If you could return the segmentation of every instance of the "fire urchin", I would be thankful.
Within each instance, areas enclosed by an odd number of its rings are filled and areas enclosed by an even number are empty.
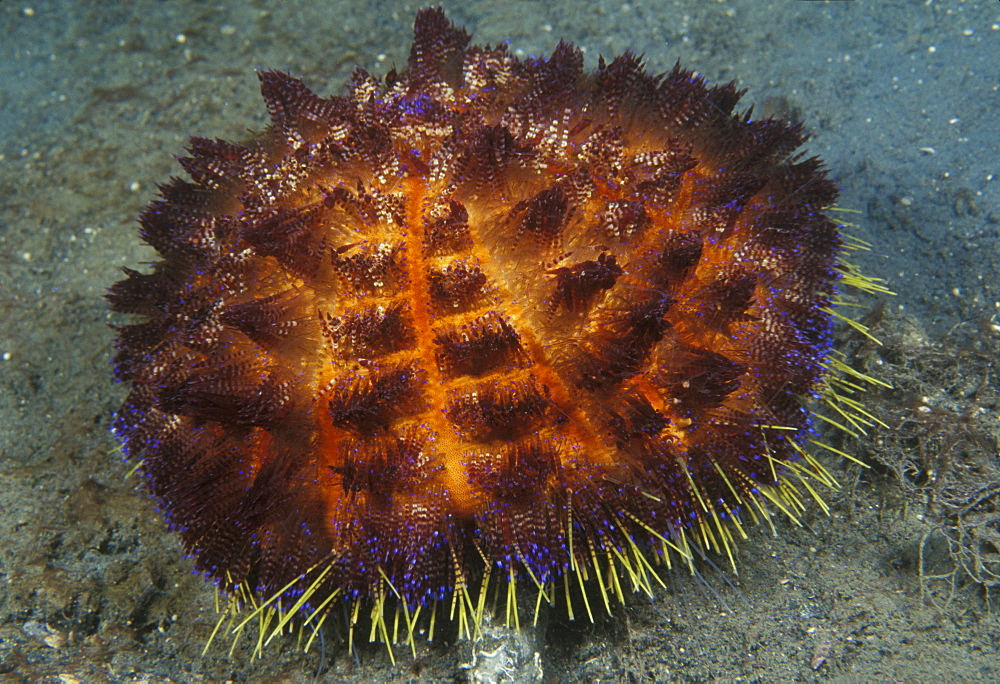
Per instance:
[[[405,616],[403,637],[412,639],[419,616],[455,620],[462,635],[475,633],[489,587],[498,588],[510,614],[516,582],[530,581],[542,598],[580,614],[652,583],[652,560],[691,559],[692,545],[729,554],[744,517],[767,519],[774,508],[792,516],[829,476],[803,447],[812,419],[805,402],[827,383],[833,311],[843,243],[837,224],[824,213],[838,195],[818,160],[794,155],[805,138],[799,124],[733,113],[741,94],[732,84],[712,88],[681,67],[655,77],[629,52],[586,73],[580,51],[562,42],[548,59],[517,59],[504,48],[477,47],[438,10],[419,11],[407,70],[378,79],[358,69],[344,97],[320,98],[292,76],[269,70],[259,74],[272,126],[250,145],[194,137],[181,163],[191,180],[171,180],[141,216],[142,236],[162,257],[148,274],[131,271],[107,295],[114,309],[142,319],[119,329],[115,372],[132,387],[114,425],[130,458],[141,459],[148,484],[201,570],[243,602],[277,612],[276,632],[294,615],[318,625],[335,604],[347,602],[352,627],[364,606],[375,638],[390,640],[392,610]],[[571,591],[570,578],[596,580],[586,592]]]

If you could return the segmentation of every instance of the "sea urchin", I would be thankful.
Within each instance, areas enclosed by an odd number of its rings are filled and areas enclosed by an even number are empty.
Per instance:
[[[320,98],[292,76],[268,70],[258,74],[272,125],[250,145],[194,137],[182,165],[192,180],[173,179],[141,216],[142,238],[162,256],[148,274],[131,271],[107,295],[114,309],[141,319],[118,329],[116,374],[132,388],[114,424],[129,457],[141,459],[148,484],[201,571],[244,600],[308,620],[345,601],[353,621],[364,606],[384,638],[388,608],[404,612],[410,639],[417,613],[455,619],[464,633],[474,632],[489,587],[500,587],[509,609],[518,580],[579,612],[651,583],[651,559],[691,558],[691,544],[729,554],[742,516],[767,517],[771,507],[794,514],[810,479],[828,481],[825,472],[801,447],[811,423],[804,401],[824,380],[841,237],[824,211],[838,194],[817,160],[793,155],[805,138],[798,124],[732,113],[742,93],[732,84],[712,88],[679,66],[662,76],[649,75],[629,52],[588,74],[580,51],[562,42],[548,59],[517,59],[503,47],[477,47],[437,9],[419,11],[407,69],[378,80],[358,69],[344,97]],[[563,578],[597,580],[582,593]]]

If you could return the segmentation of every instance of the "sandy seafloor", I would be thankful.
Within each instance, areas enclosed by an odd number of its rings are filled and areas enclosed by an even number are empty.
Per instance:
[[[466,651],[445,643],[421,644],[417,663],[403,649],[394,667],[380,647],[362,649],[356,659],[335,643],[303,655],[279,644],[252,662],[245,646],[200,653],[214,621],[213,589],[199,577],[121,457],[108,426],[126,390],[112,381],[109,359],[113,334],[103,293],[121,272],[154,256],[137,238],[136,215],[172,173],[189,134],[240,140],[267,120],[254,68],[278,68],[299,76],[321,94],[335,94],[356,64],[379,74],[406,62],[416,2],[356,2],[87,2],[21,0],[0,3],[0,641],[0,681],[314,681],[344,681],[463,680]],[[852,231],[877,247],[855,258],[868,273],[888,279],[898,293],[886,310],[908,315],[930,344],[964,327],[995,335],[1000,296],[1000,3],[885,0],[856,2],[621,0],[536,2],[475,0],[443,4],[483,44],[507,40],[517,54],[548,54],[562,37],[585,48],[588,67],[628,49],[644,54],[651,71],[665,71],[678,60],[715,82],[736,80],[760,108],[801,117],[813,135],[808,150],[823,157],[843,190],[840,206],[856,210]],[[850,487],[830,495],[831,515],[813,511],[802,528],[780,521],[776,536],[758,527],[739,550],[740,576],[703,569],[711,591],[685,573],[673,573],[652,599],[636,597],[610,621],[550,627],[541,653],[546,681],[1000,681],[1000,628],[995,597],[982,585],[964,585],[946,607],[926,602],[914,558],[923,517],[892,495],[892,478],[825,459]],[[817,647],[828,655],[814,670]]]

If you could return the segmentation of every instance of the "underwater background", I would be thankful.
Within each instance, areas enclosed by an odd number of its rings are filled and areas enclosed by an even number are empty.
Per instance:
[[[800,528],[784,520],[755,528],[738,549],[738,575],[703,564],[700,575],[664,571],[666,589],[633,599],[609,620],[551,625],[541,639],[545,681],[794,680],[1000,680],[997,588],[1000,582],[1000,149],[1000,2],[916,1],[524,1],[442,2],[450,18],[483,45],[507,41],[517,56],[548,55],[562,38],[584,49],[587,69],[628,50],[644,55],[648,72],[667,72],[677,61],[717,84],[735,79],[755,115],[800,118],[812,136],[806,150],[823,158],[842,193],[835,216],[873,249],[849,256],[869,276],[883,278],[896,295],[862,299],[868,307],[842,313],[864,319],[881,345],[845,326],[838,344],[853,365],[893,386],[869,391],[865,404],[877,420],[864,435],[830,437],[870,469],[824,454],[843,487],[827,494],[829,516],[814,506]],[[126,389],[111,379],[112,322],[103,294],[125,267],[138,268],[155,254],[139,240],[136,216],[172,174],[189,135],[241,140],[268,122],[254,70],[287,70],[322,95],[338,95],[356,65],[381,76],[406,64],[417,2],[73,2],[0,2],[0,662],[0,675],[13,681],[461,681],[473,676],[468,645],[426,644],[393,667],[381,646],[360,649],[357,658],[336,642],[299,654],[293,640],[251,659],[252,643],[220,642],[201,655],[216,621],[214,588],[198,577],[108,430]]]

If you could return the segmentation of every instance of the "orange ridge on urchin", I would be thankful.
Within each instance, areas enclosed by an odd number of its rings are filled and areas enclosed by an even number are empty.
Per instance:
[[[479,47],[438,8],[419,11],[407,69],[379,81],[359,68],[344,97],[318,98],[300,80],[272,70],[258,73],[272,124],[259,140],[245,145],[194,137],[181,163],[191,180],[172,179],[140,217],[142,238],[161,255],[149,274],[132,271],[107,294],[113,309],[142,319],[117,329],[116,375],[132,387],[114,425],[129,457],[141,460],[149,487],[200,569],[243,603],[277,612],[277,632],[294,616],[318,625],[335,606],[346,601],[352,627],[362,606],[371,611],[374,638],[391,640],[385,616],[402,609],[411,641],[418,613],[458,621],[461,636],[475,635],[489,585],[504,587],[509,616],[516,582],[530,581],[547,601],[564,600],[571,615],[651,585],[650,557],[691,559],[692,545],[731,555],[743,516],[769,518],[771,505],[793,516],[801,507],[802,491],[833,481],[802,447],[812,423],[803,399],[817,393],[826,375],[842,238],[825,211],[838,195],[818,160],[794,154],[805,138],[799,124],[732,113],[742,94],[732,83],[715,88],[678,66],[664,76],[649,75],[631,52],[586,73],[581,51],[562,42],[548,59],[518,59],[504,47]],[[569,579],[596,578],[598,587],[572,597]]]

